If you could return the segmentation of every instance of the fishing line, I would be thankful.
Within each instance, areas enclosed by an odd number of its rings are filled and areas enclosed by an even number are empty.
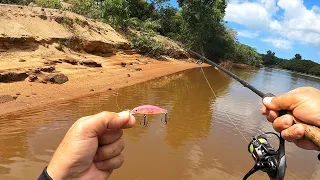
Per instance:
[[[119,93],[119,88],[117,89],[116,98],[116,104],[119,110],[121,111],[124,110],[120,108],[118,102],[118,93],[119,95],[118,91]]]
[[[217,99],[216,93],[214,91],[207,78],[201,65],[200,63],[200,67],[204,77],[208,85],[216,99]],[[235,127],[237,130],[245,140],[248,144],[249,142],[238,128],[235,123],[231,120],[230,116],[225,112],[224,112],[228,118]],[[202,60],[202,63],[204,63],[203,59],[201,57],[200,60]]]
[[[118,97],[119,93],[118,93],[120,88],[118,88],[116,94],[116,104],[117,108],[121,111],[122,111],[124,110],[120,108],[118,102]],[[155,50],[154,49],[150,50],[146,55],[143,55],[146,57],[153,51]]]

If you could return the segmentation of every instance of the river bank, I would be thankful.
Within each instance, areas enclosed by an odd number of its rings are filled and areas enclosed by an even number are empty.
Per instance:
[[[235,63],[231,61],[224,61],[219,64],[219,65],[227,69],[238,68],[242,69],[246,69],[259,68],[259,67],[249,65],[241,63]]]
[[[60,72],[68,75],[68,82],[61,84],[57,84],[30,82],[27,80],[21,82],[5,83],[1,83],[1,94],[3,98],[5,95],[14,97],[15,100],[3,103],[0,103],[0,115],[11,113],[21,110],[26,111],[31,108],[36,108],[46,106],[53,103],[60,103],[69,100],[92,95],[98,93],[116,93],[116,89],[142,82],[188,69],[200,67],[198,64],[191,62],[176,60],[161,61],[142,56],[138,54],[126,55],[122,52],[119,52],[115,55],[107,58],[109,64],[99,68],[84,68],[75,70],[70,68],[65,67],[73,65],[63,64],[59,66],[65,66],[64,69],[60,69]],[[122,65],[118,63],[121,61]],[[133,63],[134,60],[137,63]]]
[[[132,48],[129,41],[109,25],[71,12],[37,7],[24,6],[0,4],[0,109],[0,116],[20,110],[26,111],[31,108],[45,107],[51,104],[91,95],[97,93],[114,93],[116,89],[188,69],[199,67],[194,60],[188,57],[175,42],[167,38],[163,37],[167,49],[171,50],[177,59],[167,56],[162,56],[156,59],[141,55]]]

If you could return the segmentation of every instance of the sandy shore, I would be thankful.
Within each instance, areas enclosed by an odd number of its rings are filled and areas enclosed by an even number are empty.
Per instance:
[[[199,65],[191,62],[180,61],[176,60],[162,61],[151,59],[140,55],[128,55],[125,61],[123,55],[118,53],[117,55],[108,58],[110,64],[101,68],[83,68],[83,69],[68,73],[65,66],[64,69],[64,73],[68,75],[69,81],[64,84],[46,84],[34,82],[29,82],[26,80],[22,82],[6,83],[0,83],[1,91],[1,95],[9,95],[19,97],[15,100],[0,104],[0,115],[4,115],[10,113],[21,110],[26,110],[30,108],[35,108],[53,103],[57,103],[98,93],[105,92],[111,92],[118,88],[120,88],[170,74],[188,69],[200,67]],[[138,56],[141,64],[133,65],[128,65],[125,67],[118,65],[120,57],[124,63],[136,58]],[[118,62],[118,63],[111,63],[113,62]]]
[[[52,9],[45,9],[38,7],[7,5],[1,4],[0,10],[0,116],[20,110],[25,111],[30,108],[42,107],[51,104],[104,92],[110,93],[119,88],[188,69],[200,66],[192,62],[192,59],[176,60],[168,58],[157,60],[137,54],[126,39],[109,25],[71,12]],[[164,45],[170,50],[174,49],[174,53],[170,53],[170,57],[189,58],[173,40],[162,37]]]

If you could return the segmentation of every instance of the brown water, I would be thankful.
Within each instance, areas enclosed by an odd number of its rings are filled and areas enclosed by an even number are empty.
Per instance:
[[[211,67],[204,70],[218,98],[215,98],[204,79],[200,69],[193,69],[119,90],[118,100],[120,108],[129,109],[142,104],[153,104],[167,109],[169,113],[169,124],[163,125],[160,121],[161,116],[149,116],[149,124],[147,128],[141,128],[138,123],[142,116],[136,116],[138,122],[136,127],[125,131],[124,138],[126,142],[126,147],[124,151],[125,163],[121,169],[114,171],[111,179],[120,180],[130,179],[135,180],[175,180],[182,179],[186,180],[219,179],[241,179],[253,165],[253,161],[247,150],[247,143],[237,130],[228,117],[229,116],[247,139],[264,131],[273,131],[272,127],[260,113],[261,99],[250,91],[221,72],[216,71]],[[81,117],[104,111],[119,111],[115,102],[115,96],[106,93],[61,104],[48,106],[40,109],[18,112],[14,114],[0,117],[0,179],[36,179],[43,169],[66,132],[75,120]],[[320,89],[320,80],[313,78],[285,71],[268,69],[246,70],[236,69],[232,71],[263,91],[278,94],[284,93],[294,88],[302,86],[312,86]],[[315,152],[301,150],[291,144],[287,143],[286,149],[288,166],[286,179],[320,179],[319,171],[320,167]],[[260,172],[254,175],[251,179],[268,179],[266,175]]]

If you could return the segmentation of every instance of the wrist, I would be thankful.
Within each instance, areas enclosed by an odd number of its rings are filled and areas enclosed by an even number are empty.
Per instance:
[[[62,179],[60,178],[55,174],[57,174],[51,164],[50,162],[49,165],[48,165],[46,170],[48,175],[53,179],[55,180]]]
[[[63,171],[64,171],[62,167],[58,165],[59,166],[55,165],[55,163],[54,162],[50,162],[49,165],[48,164],[46,171],[47,169],[47,174],[54,180],[62,180],[63,178]]]

